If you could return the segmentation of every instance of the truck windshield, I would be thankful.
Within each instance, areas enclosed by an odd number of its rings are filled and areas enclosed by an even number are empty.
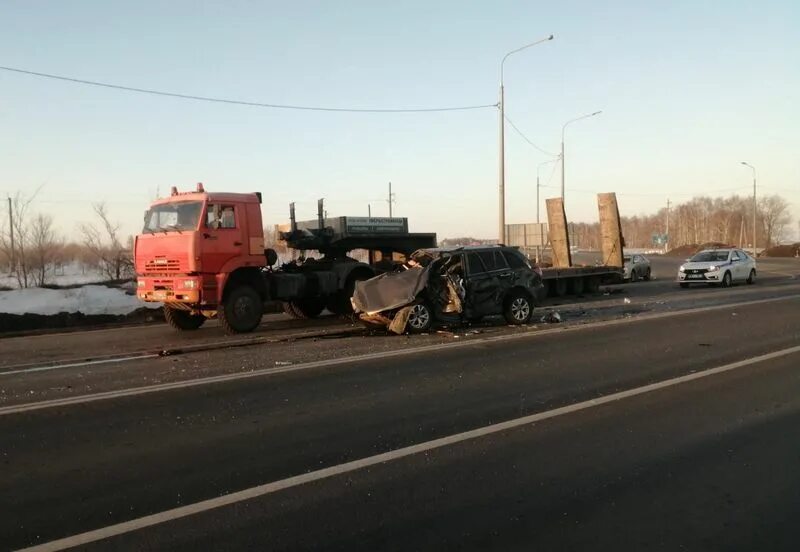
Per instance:
[[[200,201],[185,201],[181,202],[171,202],[154,206],[146,212],[143,233],[150,233],[176,231],[191,230],[197,229],[200,215],[203,203]]]

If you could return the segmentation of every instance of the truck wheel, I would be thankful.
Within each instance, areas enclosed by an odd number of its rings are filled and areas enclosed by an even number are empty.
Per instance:
[[[292,317],[297,319],[302,317],[301,316],[301,315],[296,312],[292,303],[290,302],[282,302],[282,306],[285,313]]]
[[[354,293],[355,287],[357,282],[370,279],[374,275],[365,274],[363,270],[350,276],[345,284],[344,288],[331,297],[327,304],[328,310],[337,315],[346,316],[353,313],[351,299]]]
[[[601,281],[599,277],[595,276],[592,276],[587,279],[586,287],[588,292],[593,294],[600,292]]]
[[[317,318],[325,307],[325,303],[324,299],[312,298],[309,299],[303,299],[291,302],[291,308],[296,314],[296,318],[304,319]]]
[[[245,284],[234,288],[228,295],[218,312],[219,321],[226,334],[248,333],[252,331],[260,324],[263,313],[263,304],[260,296],[253,287]]]
[[[566,295],[568,290],[568,281],[563,278],[559,278],[555,280],[554,290],[557,297],[562,297]]]
[[[163,308],[166,321],[172,328],[178,331],[186,331],[197,330],[204,324],[206,317],[202,315],[193,314],[188,311],[175,308],[165,305]]]
[[[505,302],[504,315],[505,319],[508,324],[515,325],[527,324],[530,320],[533,314],[533,304],[528,294],[521,290],[515,290],[510,293]]]

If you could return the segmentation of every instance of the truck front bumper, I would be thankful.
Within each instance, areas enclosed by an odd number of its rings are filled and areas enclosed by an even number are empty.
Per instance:
[[[191,304],[199,304],[201,297],[201,278],[187,277],[156,277],[138,276],[137,281],[137,297],[141,300],[147,302],[159,302],[166,303],[175,302]]]

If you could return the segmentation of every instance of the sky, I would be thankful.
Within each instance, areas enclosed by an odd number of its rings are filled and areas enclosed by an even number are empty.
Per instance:
[[[505,65],[505,113],[538,148],[557,154],[563,122],[600,109],[603,114],[571,124],[566,131],[566,210],[571,221],[597,221],[596,192],[617,192],[622,215],[649,213],[696,195],[752,195],[752,176],[741,160],[757,167],[759,193],[779,193],[792,203],[794,233],[800,218],[800,4],[796,0],[745,2],[442,1],[141,1],[136,2],[7,0],[0,4],[0,65],[127,86],[256,102],[349,108],[415,108],[493,105],[498,99],[500,61],[507,52],[553,33],[555,39],[510,56]],[[33,209],[53,214],[61,231],[75,233],[78,223],[91,221],[91,202],[103,201],[128,234],[137,232],[149,200],[175,186],[186,191],[202,181],[209,191],[262,191],[266,224],[286,222],[289,202],[295,201],[299,219],[314,219],[317,199],[324,196],[329,215],[360,215],[387,216],[388,181],[396,194],[394,216],[408,216],[412,230],[452,236],[497,237],[499,111],[495,108],[430,113],[349,113],[271,109],[161,97],[45,79],[0,70],[0,195],[39,190]],[[539,151],[506,127],[506,222],[535,222],[537,169],[540,173],[542,218],[545,198],[559,195],[560,174],[548,155]]]

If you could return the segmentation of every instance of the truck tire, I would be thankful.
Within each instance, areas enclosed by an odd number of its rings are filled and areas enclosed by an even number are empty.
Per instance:
[[[325,303],[324,299],[314,298],[308,298],[306,299],[297,300],[291,302],[291,307],[297,318],[304,319],[317,318],[325,307]]]
[[[263,313],[263,304],[262,299],[256,290],[248,284],[242,284],[231,290],[218,311],[218,317],[223,330],[228,334],[246,333],[251,332],[260,324]]]
[[[557,278],[554,283],[554,288],[555,296],[559,297],[563,297],[567,295],[568,287],[568,281],[563,278]]]
[[[587,278],[587,282],[586,287],[588,292],[593,294],[600,292],[601,280],[598,276],[592,276]]]
[[[188,311],[175,308],[165,305],[163,308],[166,321],[172,328],[178,331],[191,331],[199,329],[204,323],[206,319],[204,315],[193,314]]]
[[[355,287],[357,282],[370,279],[373,275],[367,274],[363,271],[359,271],[355,274],[352,274],[347,280],[344,288],[331,297],[327,304],[328,310],[337,315],[344,316],[352,315],[353,311],[351,300],[354,293]]]
[[[582,277],[573,278],[571,283],[572,291],[571,289],[573,295],[580,296],[583,294],[585,286],[585,279]]]
[[[282,305],[284,312],[293,318],[299,319],[302,316],[296,312],[292,303],[284,301]]]
[[[521,290],[513,290],[508,296],[505,301],[503,314],[507,323],[513,325],[519,325],[526,324],[530,321],[533,314],[533,303],[529,294]]]

